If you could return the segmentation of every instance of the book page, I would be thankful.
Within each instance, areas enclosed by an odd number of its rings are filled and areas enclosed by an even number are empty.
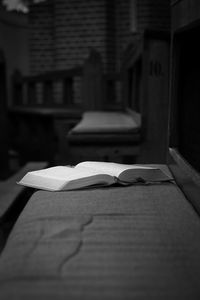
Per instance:
[[[75,166],[75,169],[82,170],[90,169],[95,171],[99,173],[103,173],[108,174],[112,176],[119,177],[119,176],[123,171],[131,169],[147,169],[145,170],[152,169],[157,169],[152,167],[147,166],[143,166],[134,164],[130,165],[126,164],[122,164],[107,162],[100,162],[90,161],[86,161],[80,163]]]
[[[55,166],[57,167],[46,168],[46,169],[30,172],[28,173],[31,174],[32,174],[47,178],[61,179],[62,180],[66,182],[72,180],[81,178],[86,177],[93,175],[99,174],[99,171],[98,171],[94,169],[84,168],[85,169],[80,168],[78,169],[73,167],[67,166]]]
[[[137,182],[144,183],[151,183],[167,181],[171,181],[172,179],[172,177],[170,177],[160,169],[158,168],[147,168],[149,169],[143,168],[136,168],[134,169],[127,169],[122,172],[119,176],[119,180],[122,184],[124,183],[125,184]]]

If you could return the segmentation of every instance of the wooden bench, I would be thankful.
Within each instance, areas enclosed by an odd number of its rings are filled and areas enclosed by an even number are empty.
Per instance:
[[[103,107],[118,108],[118,103],[113,101],[111,107],[106,103],[104,96],[106,92],[110,94],[110,77],[106,75],[109,88],[104,90],[104,83],[102,79],[102,66],[98,64],[96,60],[99,56],[97,52],[93,49],[90,56],[92,60],[88,71],[87,64],[67,70],[52,71],[32,76],[23,76],[20,72],[16,70],[12,77],[13,97],[12,105],[9,109],[10,134],[12,143],[12,148],[17,150],[23,163],[29,160],[47,160],[52,163],[70,163],[66,135],[69,130],[80,120],[82,112],[88,109],[99,109]],[[34,139],[30,141],[29,137],[34,134]],[[92,82],[90,75],[92,71]],[[58,155],[58,160],[54,158]],[[94,104],[92,107],[92,100]]]
[[[13,95],[12,104],[9,108],[10,138],[12,143],[11,147],[19,153],[21,164],[31,160],[46,160],[51,163],[55,163],[55,158],[57,155],[61,156],[67,151],[62,131],[70,129],[77,121],[80,117],[80,113],[82,110],[81,105],[77,101],[75,93],[75,84],[80,81],[82,77],[82,67],[78,67],[67,70],[53,71],[31,76],[23,76],[17,69],[12,78],[12,91]],[[30,135],[34,135],[34,139],[29,139]]]
[[[84,98],[85,102],[89,98],[89,104],[86,111],[95,110],[99,113],[99,117],[91,123],[92,113],[84,113],[80,122],[68,133],[67,138],[70,150],[74,157],[76,157],[76,162],[90,158],[96,160],[106,160],[122,162],[165,163],[167,155],[166,148],[167,150],[168,104],[169,56],[169,36],[166,32],[146,31],[142,37],[134,44],[130,44],[124,54],[120,74],[109,78],[103,74],[100,82],[104,82],[101,88],[103,92],[99,92],[100,88],[97,89],[100,97],[102,97],[101,103],[109,103],[110,98],[104,99],[102,98],[108,96],[108,85],[116,88],[120,83],[121,87],[121,107],[110,109],[104,105],[100,106],[95,101],[95,88],[92,89],[93,93],[88,89],[88,96]],[[113,110],[116,114],[120,112],[129,118],[132,117],[133,121],[139,124],[134,132],[124,128],[119,117],[118,122],[118,130],[113,130],[112,126]],[[95,58],[97,62],[93,64],[94,58],[92,57],[87,60],[85,66],[87,73],[88,82],[92,85],[94,74],[101,70],[101,59],[96,54]],[[82,123],[91,124],[84,131]],[[107,115],[107,129],[105,130],[105,115]],[[141,121],[137,122],[138,114]],[[99,127],[98,131],[94,128]],[[102,117],[100,121],[100,113]],[[107,93],[103,94],[105,90]]]
[[[130,299],[152,299],[156,300],[165,299],[200,299],[200,241],[199,237],[200,227],[200,204],[199,200],[200,190],[200,175],[190,163],[191,157],[184,157],[184,146],[178,143],[184,131],[173,130],[180,124],[180,117],[189,112],[178,105],[180,93],[177,75],[182,69],[177,68],[181,64],[172,64],[176,67],[176,73],[173,67],[171,91],[170,124],[168,128],[169,146],[166,150],[168,157],[168,164],[162,167],[171,171],[176,183],[168,183],[148,185],[136,185],[125,187],[111,187],[78,191],[52,193],[44,191],[39,191],[33,195],[17,221],[0,258],[0,281],[1,299],[52,299],[56,300],[67,299],[113,299],[117,300]],[[192,20],[191,15],[197,18],[197,7],[190,5],[190,10],[186,10],[184,19],[184,8],[187,8],[188,1],[182,1],[173,1],[174,9],[175,25],[184,23],[183,33],[186,23]],[[172,61],[180,62],[177,49],[182,50],[178,42]],[[196,97],[193,101],[199,98],[199,89],[190,92]],[[191,0],[190,4],[197,3]],[[190,31],[192,27],[188,23]],[[196,141],[192,136],[192,142]],[[197,121],[198,130],[200,127]],[[197,158],[199,163],[199,154]]]
[[[79,136],[63,138],[70,129],[75,126],[80,119],[83,112],[90,110],[121,111],[125,112],[130,111],[140,113],[142,118],[141,127],[140,148],[138,148],[138,138],[135,148],[132,148],[132,162],[136,155],[139,162],[166,163],[167,129],[168,93],[169,61],[169,37],[166,32],[146,31],[134,45],[131,43],[125,52],[120,73],[113,74],[104,74],[100,55],[95,50],[91,51],[90,55],[82,66],[68,70],[54,71],[34,76],[21,76],[17,72],[13,79],[13,106],[9,109],[10,121],[13,129],[12,136],[20,151],[22,159],[31,160],[46,160],[53,162],[56,151],[62,156],[62,162],[70,163],[68,149],[73,149],[73,144]],[[27,141],[34,131],[35,138],[30,146]],[[77,94],[75,87],[79,84],[79,98]],[[130,143],[134,144],[135,138],[130,136]],[[48,152],[45,147],[40,147],[43,143],[48,146]],[[118,145],[123,143],[119,140]],[[54,124],[59,124],[57,128]],[[121,88],[121,96],[119,91]]]
[[[141,141],[140,128],[140,122],[133,119],[133,117],[124,110],[124,100],[119,101],[119,108],[116,104],[117,102],[116,85],[121,83],[121,74],[113,74],[109,76],[103,73],[103,67],[101,57],[99,53],[93,50],[88,58],[85,62],[83,76],[84,74],[83,97],[84,111],[80,121],[67,133],[67,141],[69,146],[70,158],[73,164],[77,163],[84,160],[98,160],[122,162],[126,160],[133,163],[135,157],[139,152],[139,145]],[[110,98],[112,94],[112,100]],[[116,106],[113,105],[114,102]]]
[[[122,111],[113,112],[107,111],[86,111],[83,115],[81,121],[73,128],[69,132],[67,137],[70,149],[70,155],[74,164],[84,160],[92,160],[109,161],[133,163],[135,158],[140,152],[141,136],[141,128],[140,115],[136,113],[132,115]]]
[[[43,191],[36,192],[31,198],[19,217],[10,235],[0,258],[0,277],[1,299],[52,299],[56,300],[67,299],[114,299],[119,300],[139,298],[143,300],[150,299],[200,299],[200,288],[198,283],[200,271],[200,241],[199,236],[200,226],[199,217],[176,183],[163,183],[163,184],[143,185],[139,184],[125,187],[108,187],[55,193]],[[167,166],[163,164],[162,168],[169,171]]]

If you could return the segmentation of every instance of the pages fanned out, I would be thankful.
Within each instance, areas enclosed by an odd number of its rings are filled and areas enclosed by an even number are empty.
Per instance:
[[[18,183],[18,184],[39,189],[52,191],[69,190],[73,190],[97,186],[108,186],[116,183],[126,185],[137,183],[154,183],[158,182],[169,181],[173,179],[170,175],[165,173],[159,168],[142,165],[132,165],[104,162],[85,161],[87,162],[82,162],[73,167],[69,166],[56,166],[36,171],[28,172]]]

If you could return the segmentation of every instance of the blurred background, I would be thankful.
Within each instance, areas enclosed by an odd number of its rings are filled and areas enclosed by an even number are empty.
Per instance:
[[[166,162],[169,60],[170,46],[170,0],[91,0],[87,1],[77,0],[48,0],[44,1],[3,0],[0,4],[0,126],[1,153],[0,151],[1,178],[5,178],[25,164],[30,161],[46,161],[50,164],[65,164],[74,163],[88,159],[124,162]],[[113,112],[118,114],[102,116],[108,127],[102,136],[101,125],[99,130],[82,135],[78,133],[74,136],[72,130],[80,121],[87,111]],[[122,128],[127,120],[122,122],[121,113],[132,117],[136,123],[135,128]],[[108,126],[114,116],[113,122],[122,127],[119,132]],[[101,123],[101,114],[99,119]]]

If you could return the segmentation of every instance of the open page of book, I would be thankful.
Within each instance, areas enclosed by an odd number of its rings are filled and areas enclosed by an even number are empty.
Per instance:
[[[77,189],[88,186],[93,185],[109,185],[114,183],[114,179],[110,175],[104,174],[100,174],[96,170],[90,169],[79,170],[72,167],[62,166],[58,166],[56,167],[52,167],[37,171],[29,172],[23,177],[19,183],[20,184],[31,187],[42,189],[55,191],[56,190],[62,190]]]
[[[152,169],[157,169],[150,167],[137,165],[133,164],[131,165],[125,164],[121,164],[109,162],[102,162],[90,161],[86,161],[80,163],[75,166],[75,169],[84,170],[89,169],[94,170],[99,173],[105,173],[114,176],[119,177],[119,176],[123,171],[131,169],[143,169],[147,170]]]
[[[149,166],[133,164],[131,165],[106,162],[85,161],[76,165],[75,168],[83,170],[86,169],[90,169],[88,168],[95,170],[100,172],[98,173],[106,173],[112,176],[114,176],[118,178],[121,183],[126,183],[136,182],[142,180],[150,182],[161,181],[165,181],[172,180],[172,179],[169,175],[164,172],[159,168]]]

